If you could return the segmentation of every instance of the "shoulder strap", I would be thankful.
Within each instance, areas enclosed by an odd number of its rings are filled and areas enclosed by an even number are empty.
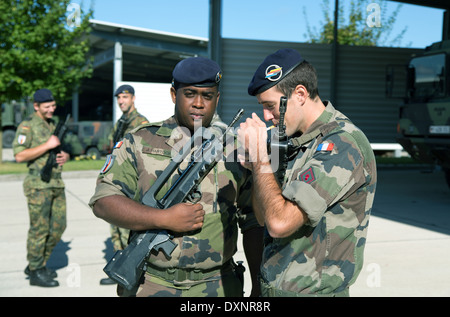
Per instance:
[[[290,141],[295,147],[300,147],[304,144],[314,139],[321,134],[321,129],[319,128],[315,130],[314,130],[311,132],[306,134],[302,134],[301,136],[295,138],[291,138]]]

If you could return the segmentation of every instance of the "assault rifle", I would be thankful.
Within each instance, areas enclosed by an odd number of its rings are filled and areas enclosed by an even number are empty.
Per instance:
[[[280,115],[278,127],[275,132],[270,139],[268,139],[269,144],[268,144],[271,155],[279,154],[277,158],[272,157],[271,164],[278,164],[278,166],[272,166],[273,170],[274,170],[278,167],[276,174],[278,180],[281,186],[283,185],[284,179],[285,174],[288,162],[288,149],[289,145],[288,138],[286,132],[286,127],[284,123],[284,119],[287,108],[287,99],[284,95],[280,99],[280,105],[279,109]]]
[[[42,181],[47,182],[47,183],[50,181],[53,168],[57,166],[56,159],[57,154],[61,152],[61,145],[60,145],[50,150],[48,159],[44,167],[41,169],[40,174]],[[61,143],[62,144],[65,135],[68,129],[67,124],[70,118],[70,114],[68,114],[65,121],[60,120],[57,125],[53,134],[53,135],[57,136]]]
[[[199,200],[201,196],[198,186],[206,176],[222,158],[225,139],[228,132],[245,111],[241,108],[223,134],[219,137],[213,136],[209,139],[202,141],[204,134],[204,128],[197,129],[191,139],[171,161],[168,166],[142,198],[141,203],[154,208],[165,209],[185,201],[194,202]],[[141,278],[146,269],[145,265],[146,259],[152,250],[163,251],[166,257],[170,258],[173,251],[177,245],[170,239],[174,238],[166,230],[149,230],[136,232],[132,231],[128,246],[123,250],[118,250],[103,269],[106,274],[124,288],[130,291],[139,284]],[[179,177],[159,201],[155,198],[163,186],[168,182],[175,170],[178,170]],[[194,152],[186,169],[180,170],[179,165],[190,154],[195,144],[201,144]]]
[[[127,128],[129,124],[129,122],[126,118],[124,113],[118,121],[118,122],[117,128],[113,136],[113,147],[114,147],[116,143],[122,139]]]

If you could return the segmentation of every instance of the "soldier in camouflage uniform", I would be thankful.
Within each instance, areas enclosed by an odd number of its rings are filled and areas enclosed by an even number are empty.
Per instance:
[[[141,125],[149,123],[146,117],[139,113],[135,107],[135,89],[130,85],[122,85],[116,89],[115,94],[119,106],[123,114],[119,121],[115,125],[108,138],[110,140],[111,148],[127,133]],[[129,230],[112,225],[110,226],[111,240],[115,251],[122,250],[127,246],[129,235]],[[115,281],[114,281],[108,277],[100,280],[100,285],[106,285],[115,284]]]
[[[136,97],[134,88],[130,85],[122,85],[116,89],[114,96],[116,96],[118,105],[123,113],[121,119],[123,119],[124,123],[119,134],[118,139],[120,139],[127,133],[139,126],[144,124],[149,123],[148,119],[143,115],[138,112],[135,106],[135,101]],[[115,123],[113,130],[108,137],[111,143],[111,147],[115,145],[114,142],[119,141],[113,139],[119,127],[120,120]]]
[[[270,164],[267,148],[266,124],[255,114],[241,125],[238,139],[245,144],[247,162],[240,156],[243,165],[252,169],[254,178],[253,193],[254,208],[258,220],[266,226],[265,245],[261,270],[261,291],[263,296],[349,296],[349,288],[355,281],[363,265],[363,252],[366,240],[369,218],[374,198],[376,185],[376,167],[374,155],[369,142],[362,131],[358,128],[344,115],[335,109],[329,101],[322,102],[318,94],[316,74],[314,68],[292,49],[282,49],[267,57],[256,71],[248,89],[249,94],[255,96],[263,107],[265,120],[278,124],[280,119],[279,105],[281,96],[287,97],[287,108],[285,118],[286,133],[291,142],[287,167],[281,187],[273,173],[277,167]],[[249,139],[256,146],[249,145]]]
[[[60,141],[53,133],[56,125],[52,119],[56,104],[49,89],[40,89],[34,93],[34,108],[36,112],[24,120],[18,127],[13,145],[14,156],[17,162],[27,162],[29,172],[23,183],[24,192],[27,199],[30,218],[30,228],[28,232],[27,247],[27,259],[29,263],[24,272],[30,275],[30,284],[45,287],[53,287],[59,285],[55,278],[56,272],[46,267],[46,263],[56,245],[59,241],[66,227],[66,201],[64,183],[61,178],[62,166],[70,157],[68,153],[62,151],[58,154],[56,159],[58,166],[53,168],[51,178],[48,183],[41,180],[40,171],[47,162],[50,150],[60,145]]]
[[[140,200],[167,166],[173,153],[177,153],[194,132],[194,122],[205,127],[224,125],[215,113],[219,97],[220,68],[216,63],[206,58],[198,57],[184,60],[177,64],[173,72],[173,86],[170,92],[175,105],[175,115],[164,121],[143,126],[126,135],[122,142],[117,145],[105,164],[100,174],[95,193],[90,202],[95,215],[119,226],[133,230],[164,229],[170,230],[174,236],[174,241],[177,245],[169,259],[161,252],[156,254],[152,253],[147,260],[147,270],[144,283],[137,290],[137,296],[173,296],[177,297],[236,296],[243,296],[243,285],[235,272],[232,257],[237,249],[238,222],[245,242],[252,238],[253,247],[245,251],[252,275],[255,280],[261,260],[262,246],[262,228],[258,225],[250,206],[250,173],[235,160],[221,160],[200,184],[202,195],[198,203],[189,202],[177,204],[165,210],[154,209],[140,204]],[[160,199],[173,183],[177,176],[173,175],[156,199]],[[258,287],[251,294],[258,296]],[[184,168],[189,162],[183,162],[180,167]],[[235,155],[234,150],[226,154]]]

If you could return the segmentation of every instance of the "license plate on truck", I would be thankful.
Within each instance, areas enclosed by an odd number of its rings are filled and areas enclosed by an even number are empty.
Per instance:
[[[429,131],[432,134],[450,134],[450,126],[430,126]]]

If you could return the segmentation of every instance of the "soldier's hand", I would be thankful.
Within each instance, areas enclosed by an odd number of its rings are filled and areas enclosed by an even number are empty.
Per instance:
[[[64,165],[68,160],[69,160],[70,156],[68,153],[61,151],[61,152],[57,154],[56,159],[56,163],[60,166]]]
[[[49,150],[50,150],[60,145],[61,143],[57,136],[53,135],[51,135],[51,137],[47,140],[46,144]]]
[[[202,205],[198,203],[194,204],[188,203],[181,203],[173,206],[165,210],[167,215],[166,228],[169,230],[176,232],[184,232],[191,231],[199,229],[203,226],[203,223],[205,212]]]
[[[267,150],[267,130],[266,125],[254,112],[251,118],[247,118],[246,121],[240,124],[240,129],[238,129],[238,140],[241,147],[238,152],[238,160],[240,161],[241,165],[249,169],[253,170],[252,162],[265,165],[270,162]]]

